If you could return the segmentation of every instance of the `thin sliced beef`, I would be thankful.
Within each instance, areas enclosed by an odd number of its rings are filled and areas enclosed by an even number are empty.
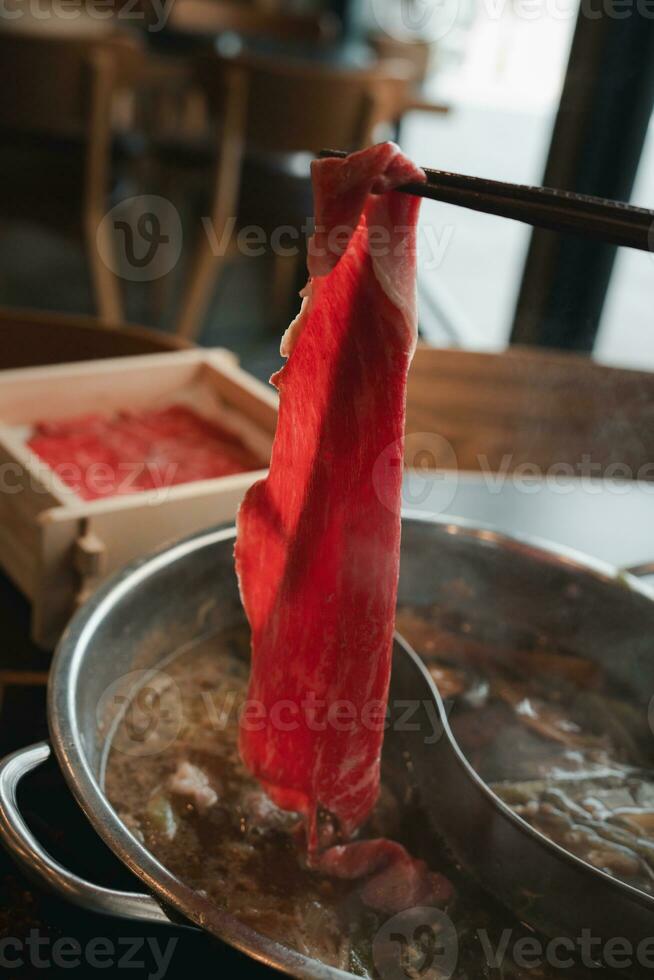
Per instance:
[[[215,421],[205,418],[186,405],[172,405],[165,408],[139,411],[123,411],[114,415],[89,415],[63,420],[40,422],[26,445],[83,499],[90,500],[156,489],[258,469],[263,465],[237,435]]]
[[[361,898],[369,907],[388,913],[393,913],[421,905],[445,905],[452,895],[453,889],[449,880],[439,873],[430,871],[425,862],[413,858],[402,845],[394,841],[382,839],[353,842],[345,845],[331,847],[316,860],[316,868],[323,872],[344,879],[365,879],[361,891]]]
[[[300,811],[307,816],[310,850],[318,845],[317,819],[320,808],[333,815],[346,838],[365,820],[377,800],[384,714],[388,693],[393,626],[399,566],[401,484],[406,378],[416,339],[415,284],[415,239],[419,200],[391,189],[425,175],[388,142],[346,158],[314,162],[313,177],[316,206],[316,233],[310,245],[310,279],[301,313],[284,337],[282,351],[289,359],[272,380],[281,393],[279,418],[268,478],[252,486],[239,510],[236,564],[244,604],[252,630],[252,667],[249,696],[261,709],[243,716],[240,753],[278,806]],[[391,445],[391,465],[379,467],[379,460]]]

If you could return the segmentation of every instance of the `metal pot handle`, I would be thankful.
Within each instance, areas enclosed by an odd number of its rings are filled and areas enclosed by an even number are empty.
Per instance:
[[[23,777],[48,760],[51,754],[51,747],[44,741],[17,752],[0,761],[0,841],[26,873],[64,899],[89,911],[148,923],[171,924],[172,921],[151,895],[117,891],[93,884],[78,877],[58,863],[43,849],[26,824],[17,804],[17,789]]]

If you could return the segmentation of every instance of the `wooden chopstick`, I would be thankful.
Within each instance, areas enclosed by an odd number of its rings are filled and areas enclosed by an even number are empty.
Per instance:
[[[397,189],[402,192],[516,220],[539,227],[559,232],[570,232],[612,244],[648,251],[654,251],[654,211],[607,199],[544,187],[535,187],[492,180],[425,168],[428,182],[407,184]],[[319,158],[348,156],[345,152],[325,149],[320,152]]]

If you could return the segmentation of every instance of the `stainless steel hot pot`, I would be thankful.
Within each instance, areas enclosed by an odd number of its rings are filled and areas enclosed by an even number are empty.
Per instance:
[[[127,568],[107,583],[75,617],[61,641],[53,664],[49,692],[49,720],[52,746],[72,793],[100,836],[145,886],[143,894],[118,893],[79,879],[47,856],[24,822],[15,801],[19,780],[49,757],[51,747],[42,743],[15,754],[0,765],[0,837],[13,855],[36,878],[84,908],[147,922],[189,921],[272,966],[299,977],[332,978],[348,976],[267,939],[220,910],[168,872],[128,831],[107,801],[102,788],[103,754],[113,718],[97,710],[108,688],[135,669],[154,668],[181,647],[210,632],[243,621],[233,565],[233,527],[204,532]],[[403,525],[400,602],[418,604],[445,603],[453,623],[495,618],[508,643],[530,630],[602,664],[647,712],[654,689],[654,605],[652,593],[634,577],[565,550],[514,539],[467,524],[406,515]],[[475,774],[454,740],[441,699],[424,667],[411,651],[396,645],[390,703],[411,698],[432,699],[440,713],[443,736],[433,745],[433,726],[399,735],[392,729],[385,750],[393,762],[409,752],[417,782],[432,818],[458,858],[502,901],[549,935],[577,937],[586,926],[596,935],[629,937],[635,942],[654,933],[654,899],[597,871],[550,842],[512,813]],[[520,908],[516,893],[541,895],[537,909]]]

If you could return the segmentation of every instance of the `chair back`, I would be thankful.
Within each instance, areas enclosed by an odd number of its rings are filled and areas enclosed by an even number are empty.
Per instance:
[[[279,206],[283,214],[282,223],[297,227],[298,220],[303,227],[312,207],[296,200],[307,184],[293,179],[309,177],[309,162],[305,155],[327,147],[351,150],[361,149],[373,141],[378,123],[396,121],[401,115],[413,83],[411,73],[392,74],[381,64],[368,69],[341,68],[331,64],[241,54],[233,59],[215,53],[196,61],[216,124],[217,144],[210,223],[219,240],[240,208],[248,197],[257,224],[280,226]],[[201,240],[179,320],[180,335],[192,336],[208,304],[216,271],[223,259],[212,250],[206,237]],[[268,165],[277,170],[277,182],[244,187],[242,196],[240,184],[247,151],[250,163],[263,164],[263,176]],[[295,273],[295,255],[284,261],[285,273],[277,260],[277,290],[278,296],[292,292],[288,272]],[[290,192],[288,177],[295,188],[287,195],[280,191],[279,179],[284,179]]]
[[[234,59],[215,55],[203,61],[200,69],[210,102],[220,116],[224,108],[225,93],[231,82],[231,92],[239,91],[243,100],[242,123],[243,142],[249,148],[270,153],[315,152],[323,146],[352,150],[371,144],[377,124],[395,121],[399,118],[411,87],[411,74],[395,64],[391,72],[381,63],[365,69],[337,67],[331,64],[242,54]],[[240,84],[234,85],[234,77],[239,77]]]
[[[0,130],[40,135],[71,137],[88,136],[94,114],[98,107],[98,82],[106,95],[119,80],[124,81],[135,71],[138,64],[140,46],[129,37],[114,35],[70,39],[53,36],[0,33]]]

